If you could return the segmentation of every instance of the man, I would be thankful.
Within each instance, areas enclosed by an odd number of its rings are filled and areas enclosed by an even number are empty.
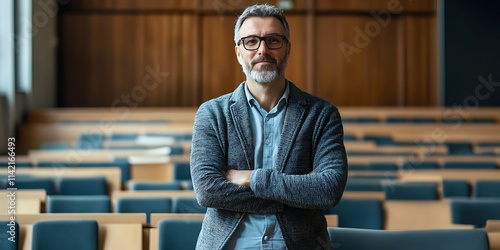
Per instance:
[[[269,5],[254,5],[246,9],[238,19],[235,28],[235,51],[247,79],[234,92],[209,101],[201,105],[195,117],[191,157],[191,171],[195,193],[199,203],[208,208],[197,243],[197,249],[331,249],[323,211],[337,204],[343,193],[347,176],[347,162],[343,140],[343,130],[338,110],[330,103],[301,91],[284,76],[291,47],[289,26],[281,10]]]

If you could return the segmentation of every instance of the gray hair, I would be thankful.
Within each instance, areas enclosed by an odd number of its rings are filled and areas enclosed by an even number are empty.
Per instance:
[[[239,16],[235,26],[234,33],[234,40],[236,45],[240,41],[240,36],[239,32],[242,25],[245,20],[250,17],[274,17],[280,21],[284,27],[285,31],[284,35],[289,42],[290,40],[290,30],[284,14],[282,10],[274,6],[266,4],[259,4],[250,6],[245,9],[243,13]]]

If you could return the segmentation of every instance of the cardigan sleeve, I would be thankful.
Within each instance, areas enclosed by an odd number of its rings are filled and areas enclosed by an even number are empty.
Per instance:
[[[312,169],[314,170],[308,174],[297,175],[282,173],[274,169],[263,169],[253,170],[251,182],[251,188],[257,197],[264,199],[273,200],[292,207],[310,209],[327,209],[336,205],[341,198],[345,187],[347,176],[347,159],[345,149],[343,142],[343,130],[340,115],[335,107],[328,112],[322,112],[315,125],[318,132],[314,135],[315,152],[313,156]]]

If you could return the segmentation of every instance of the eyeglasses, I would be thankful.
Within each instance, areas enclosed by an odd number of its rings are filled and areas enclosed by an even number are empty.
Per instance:
[[[284,42],[284,41],[288,41],[284,35],[270,35],[262,37],[258,36],[249,36],[241,38],[239,43],[238,44],[242,43],[244,48],[247,50],[251,51],[259,49],[260,46],[262,41],[264,40],[267,47],[268,48],[272,50],[279,49],[283,46]]]

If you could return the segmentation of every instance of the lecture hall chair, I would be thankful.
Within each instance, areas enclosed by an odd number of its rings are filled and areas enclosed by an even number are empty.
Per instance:
[[[172,212],[175,213],[206,213],[207,209],[208,208],[200,206],[195,197],[174,197],[172,201]]]
[[[58,195],[108,195],[107,188],[106,178],[102,176],[97,176],[93,177],[64,177],[58,179]]]
[[[382,250],[423,250],[441,250],[445,249],[462,250],[489,250],[488,237],[485,230],[463,229],[445,229],[423,230],[403,230],[399,231],[387,230],[359,229],[335,227],[329,227],[328,231],[334,250],[355,250],[359,249]]]
[[[342,198],[338,204],[334,207],[328,210],[326,214],[338,214],[338,226],[341,227],[355,228],[374,229],[383,229],[383,214],[382,201],[378,199],[372,199]]]
[[[115,212],[120,213],[146,213],[147,217],[147,223],[150,224],[150,217],[151,213],[172,213],[172,199],[168,197],[120,197],[115,200]]]
[[[443,179],[442,184],[442,190],[443,198],[466,198],[470,197],[471,191],[470,185],[468,181],[465,179]]]
[[[443,163],[443,169],[497,169],[497,165],[496,162],[486,162],[476,161],[478,162],[473,161],[469,162],[461,162],[447,161]]]
[[[202,220],[193,219],[189,219],[164,219],[159,222],[158,227],[158,240],[159,238],[158,247],[159,250],[168,250],[172,249],[179,250],[191,250],[195,249],[198,236],[201,230]]]
[[[32,250],[53,250],[57,249],[86,250],[98,250],[98,223],[94,220],[50,220],[46,221],[40,221],[33,223]]]
[[[3,220],[0,220],[0,249],[5,250],[17,250],[20,237],[19,224],[16,222],[7,221]],[[8,239],[12,237],[12,241]]]
[[[89,196],[85,195],[66,195],[62,196],[56,195],[47,196],[46,206],[47,206],[46,213],[107,213],[111,212],[111,205],[109,196],[97,195],[93,195]]]
[[[499,198],[500,200],[500,180],[476,180],[474,184],[473,193],[473,197],[476,198]]]
[[[387,182],[389,183],[383,183],[383,189],[385,193],[387,200],[438,200],[437,183],[425,182],[403,182],[393,183]]]
[[[451,199],[450,203],[452,220],[452,224],[462,224],[473,225],[477,228],[481,228],[485,227],[487,220],[500,220],[500,199]]]
[[[130,181],[129,184],[129,189],[133,191],[155,191],[176,190],[182,190],[182,182],[180,181],[169,181],[165,182],[153,181]]]

